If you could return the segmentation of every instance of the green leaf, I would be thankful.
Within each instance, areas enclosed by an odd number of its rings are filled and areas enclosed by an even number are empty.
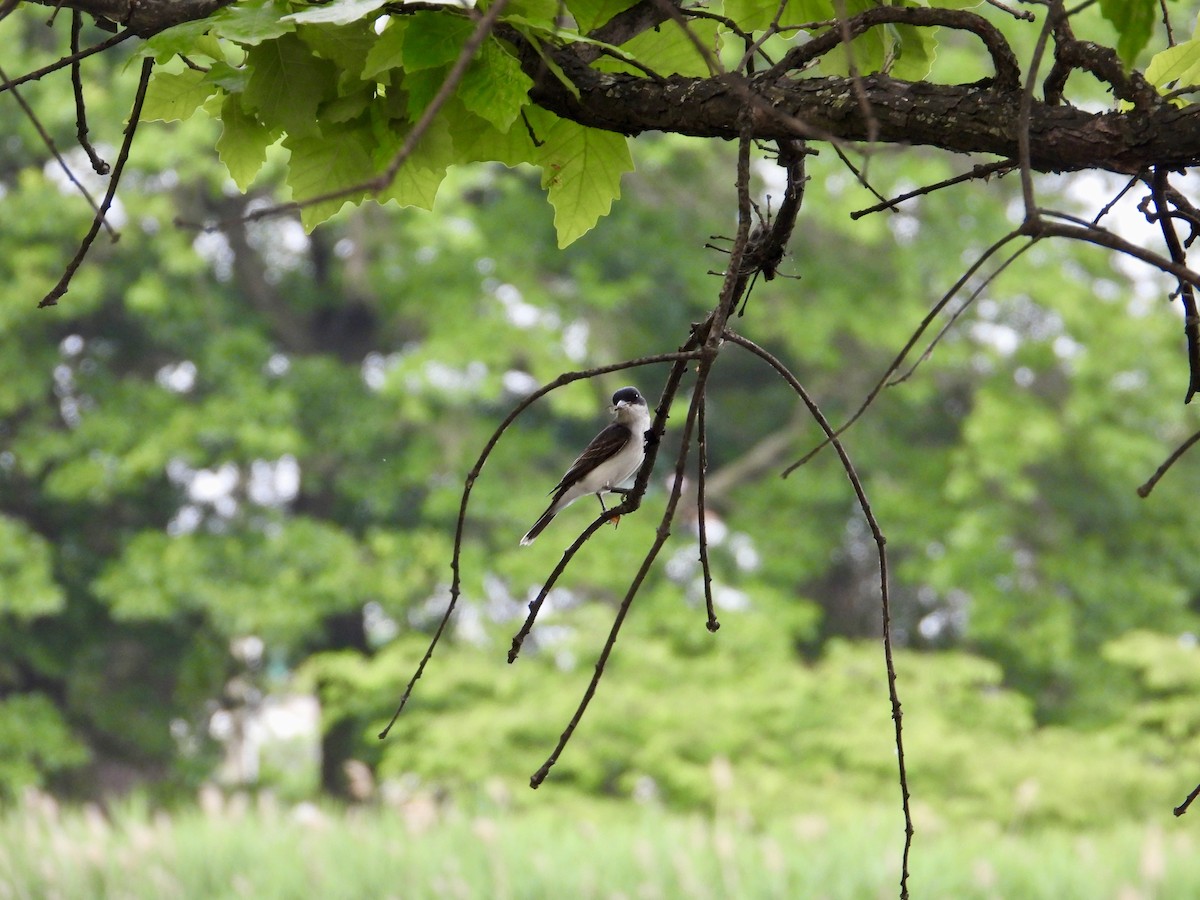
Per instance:
[[[512,168],[522,163],[532,163],[537,160],[538,150],[525,123],[515,124],[502,133],[490,122],[466,111],[459,106],[456,113],[455,105],[460,102],[456,100],[448,104],[445,112],[458,162],[497,161]],[[526,116],[531,122],[536,135],[540,109],[531,105],[526,112]],[[548,114],[543,114],[549,123],[555,120]]]
[[[316,111],[321,102],[335,94],[334,65],[315,56],[297,36],[289,34],[277,40],[254,47],[249,51],[247,64],[251,74],[244,96],[246,105],[258,113],[260,121],[269,128],[281,126],[294,136],[316,131]]]
[[[698,50],[688,31],[709,51],[713,60],[719,59],[720,39],[717,32],[718,23],[711,21],[700,21],[689,24],[687,31],[672,20],[655,29],[646,31],[625,43],[618,48],[659,75],[677,74],[696,77],[706,77],[711,74],[708,60]],[[640,69],[610,57],[603,57],[595,64],[595,68],[606,71],[642,74]]]
[[[327,193],[353,187],[367,181],[375,174],[370,151],[374,141],[364,124],[336,128],[331,126],[320,136],[286,137],[283,144],[291,153],[286,181],[291,186],[294,201],[302,201]],[[358,203],[364,198],[364,190],[358,190],[344,196],[304,207],[301,211],[301,222],[309,231],[336,213],[347,203]]]
[[[382,204],[392,200],[402,207],[412,206],[428,210],[432,209],[438,189],[450,164],[456,161],[456,151],[445,116],[440,114],[432,123],[398,171],[393,183],[375,198]],[[401,147],[408,133],[396,130],[394,124],[385,127],[389,140],[381,141],[377,155],[378,169],[383,171]]]
[[[443,84],[449,67],[440,67],[433,69],[424,69],[414,72],[405,72],[402,83],[403,89],[407,95],[405,107],[408,119],[415,121],[424,111]]]
[[[201,19],[174,26],[158,33],[145,41],[141,49],[153,55],[158,62],[163,63],[180,54],[189,54],[193,52],[197,44],[214,26],[210,19]]]
[[[216,85],[207,80],[205,72],[187,69],[177,73],[156,71],[148,87],[141,117],[146,121],[177,121],[189,119],[199,106],[217,90]]]
[[[561,118],[550,130],[538,155],[538,162],[543,171],[542,186],[548,190],[548,198],[555,209],[554,221],[558,236],[558,246],[563,249],[594,227],[599,218],[609,212],[612,201],[620,196],[620,180],[623,173],[634,169],[626,140],[622,135],[588,128]]]
[[[409,20],[403,49],[405,70],[411,72],[449,64],[457,58],[466,40],[473,30],[473,25],[465,18],[441,13],[423,12],[415,15]]]
[[[338,92],[342,94],[353,94],[365,83],[360,74],[367,54],[374,45],[376,37],[370,24],[366,22],[357,22],[345,26],[325,25],[303,25],[297,31],[298,36],[319,56],[335,63],[339,67],[338,82]]]
[[[890,73],[896,78],[915,82],[925,79],[931,70],[936,56],[937,44],[937,29],[924,28],[901,24],[893,26],[896,40],[893,46],[896,57]]]
[[[1159,6],[1158,0],[1100,0],[1100,12],[1111,23],[1119,35],[1117,46],[1118,53],[1127,68],[1131,66],[1138,55],[1148,42],[1151,36]]]
[[[1188,85],[1196,83],[1200,76],[1200,40],[1192,39],[1160,52],[1151,59],[1144,76],[1156,87],[1163,88],[1174,83]]]
[[[517,59],[493,41],[488,41],[481,48],[480,52],[469,68],[456,92],[467,109],[492,123],[501,131],[507,131],[524,106],[530,102],[528,93],[534,82],[523,72]]]
[[[376,39],[367,54],[362,71],[362,77],[369,78],[385,71],[401,66],[403,62],[403,49],[407,20],[393,20],[385,30]]]
[[[820,69],[823,73],[845,75],[851,71],[851,65],[860,75],[883,71],[888,60],[888,50],[891,42],[885,28],[875,26],[853,40],[848,47],[841,43],[821,60]],[[873,0],[845,0],[845,11],[848,16],[852,16],[876,6]]]
[[[239,96],[231,95],[226,98],[221,108],[222,135],[216,140],[216,147],[219,157],[240,190],[244,192],[248,189],[265,161],[267,148],[274,140],[271,132],[254,117],[243,110]]]
[[[338,97],[324,104],[319,111],[319,120],[323,123],[344,123],[357,118],[368,108],[375,98],[374,92],[368,89],[364,89],[348,95]]]
[[[251,46],[280,37],[294,30],[294,24],[284,18],[290,11],[288,4],[282,0],[251,0],[251,2],[240,2],[226,7],[209,20],[214,34],[242,44]]]
[[[636,0],[567,0],[566,6],[568,10],[575,19],[580,32],[586,34],[609,20],[619,13],[633,6]]]
[[[343,25],[358,21],[369,16],[383,6],[386,0],[333,0],[329,3],[314,6],[304,11],[287,15],[283,19],[299,23],[313,23]]]
[[[726,0],[724,7],[725,14],[746,31],[758,31],[768,28],[779,10],[779,0]],[[826,21],[834,17],[834,0],[789,0],[780,19],[780,24],[784,26],[820,21]]]

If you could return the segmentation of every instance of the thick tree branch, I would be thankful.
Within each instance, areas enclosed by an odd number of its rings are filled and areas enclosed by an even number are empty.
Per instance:
[[[555,57],[580,92],[578,99],[554,77],[540,77],[531,93],[537,103],[561,116],[589,126],[631,135],[647,131],[662,131],[700,137],[737,138],[749,95],[759,99],[750,116],[754,137],[762,141],[795,138],[868,140],[868,124],[849,77],[778,79],[765,74],[752,77],[731,73],[705,79],[673,76],[660,83],[625,74],[598,73],[579,63],[569,52],[561,51]],[[1163,105],[1144,110],[1098,113],[1033,101],[1030,113],[1030,163],[1038,171],[1069,171],[1095,168],[1131,174],[1155,163],[1175,169],[1200,164],[1200,107],[1179,108]],[[989,82],[964,85],[943,85],[907,82],[878,74],[858,79],[872,112],[876,142],[925,145],[963,153],[987,153],[1009,158],[1018,156],[1018,93],[997,91]],[[541,62],[535,56],[526,67],[535,77]]]
[[[99,20],[121,25],[138,36],[147,37],[178,24],[208,17],[223,7],[231,4],[234,0],[64,0],[29,0],[36,3],[56,8],[66,8],[91,15]]]

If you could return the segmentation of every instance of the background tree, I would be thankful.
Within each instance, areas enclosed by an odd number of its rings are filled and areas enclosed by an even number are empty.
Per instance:
[[[41,743],[14,739],[15,783],[91,761],[112,779],[207,773],[206,726],[218,705],[242,706],[300,662],[326,706],[324,782],[338,789],[349,757],[456,785],[499,762],[491,746],[460,747],[462,732],[508,736],[515,768],[544,751],[571,711],[551,674],[595,653],[596,632],[626,589],[627,547],[653,540],[650,508],[580,556],[516,675],[456,659],[423,685],[398,742],[370,741],[441,610],[462,476],[510,405],[562,371],[675,349],[706,316],[731,317],[758,272],[741,327],[787,361],[835,424],[854,414],[931,306],[959,319],[929,360],[846,436],[892,551],[895,637],[906,645],[976,652],[911,662],[915,790],[993,809],[1005,792],[987,778],[950,780],[958,731],[991,729],[1037,743],[1046,772],[1063,757],[1050,724],[1123,730],[1142,691],[1172,711],[1125,749],[1088,755],[1128,807],[1159,797],[1163,747],[1184,754],[1197,717],[1154,677],[1154,659],[1174,638],[1126,633],[1139,626],[1174,635],[1195,627],[1194,470],[1171,471],[1176,490],[1142,505],[1131,491],[1187,433],[1176,390],[1195,388],[1195,340],[1183,348],[1165,284],[1121,260],[1141,259],[1176,277],[1185,310],[1195,276],[1185,268],[1191,165],[1198,149],[1191,107],[1153,91],[1188,87],[1196,46],[1155,30],[1157,4],[1099,4],[1070,17],[1052,3],[1029,22],[1002,9],[727,4],[722,14],[652,3],[596,8],[513,2],[476,10],[367,3],[79,6],[119,26],[115,38],[157,61],[119,73],[109,53],[81,61],[80,92],[102,155],[126,176],[107,217],[123,240],[99,244],[54,287],[73,249],[62,225],[86,231],[90,215],[49,165],[41,130],[63,148],[82,130],[68,72],[38,75],[72,40],[65,13],[50,30],[34,5],[9,6],[4,88],[29,106],[4,152],[6,326],[3,451],[6,605],[5,717],[47,736]],[[822,438],[771,370],[727,344],[705,388],[709,501],[731,533],[709,542],[721,618],[755,611],[713,640],[677,599],[704,602],[694,538],[678,526],[630,621],[645,667],[607,687],[585,745],[564,757],[556,775],[583,791],[627,793],[646,775],[678,804],[712,803],[704,766],[715,754],[736,758],[747,782],[783,803],[772,747],[803,757],[832,796],[848,756],[870,789],[891,779],[885,706],[849,723],[837,687],[883,689],[839,639],[879,633],[874,547],[830,452],[779,485],[767,479]],[[540,504],[541,474],[589,435],[606,393],[633,377],[653,396],[666,370],[561,391],[510,429],[476,485],[463,548],[462,639],[509,633],[558,549],[509,550]],[[752,237],[744,203],[726,295],[695,251],[713,231],[732,231],[736,183],[776,217]],[[739,681],[705,716],[647,712],[684,671]],[[667,136],[641,140],[625,203],[589,238],[632,165],[624,135],[649,130],[735,139],[755,179],[737,178],[738,155]],[[1045,803],[1046,817],[1088,816],[1084,784]],[[123,110],[144,87],[138,127],[125,154],[114,146]],[[951,180],[956,184],[854,219],[850,211]],[[388,202],[305,232],[354,199]],[[560,253],[546,248],[551,223],[534,202],[539,187],[549,194]],[[770,739],[751,747],[726,721],[745,718]],[[194,151],[214,144],[237,190]],[[228,644],[253,634],[265,653],[232,658]],[[430,204],[446,179],[436,218],[389,207]],[[513,716],[500,701],[536,697],[527,717]],[[796,697],[821,695],[826,706],[804,715]],[[1139,202],[1156,230],[1133,231]],[[1068,179],[1035,179],[1035,171],[1084,171]],[[1144,77],[1130,67],[1154,38]],[[674,460],[680,431],[671,429],[662,453]],[[539,168],[503,174],[485,161]],[[184,122],[153,139],[156,119]],[[296,205],[273,206],[281,182]],[[940,712],[952,682],[963,697]]]

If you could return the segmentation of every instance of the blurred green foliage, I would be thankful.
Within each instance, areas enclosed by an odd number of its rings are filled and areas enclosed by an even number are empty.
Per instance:
[[[505,434],[475,485],[465,531],[462,608],[389,741],[375,741],[446,604],[451,542],[465,476],[498,423],[517,400],[561,372],[674,349],[715,298],[724,257],[701,247],[732,228],[732,150],[662,135],[640,138],[622,201],[594,232],[560,252],[536,171],[490,164],[448,173],[432,214],[384,205],[341,214],[308,236],[294,219],[239,220],[283,191],[285,148],[268,147],[255,189],[243,196],[212,157],[241,158],[212,121],[200,114],[179,125],[146,124],[119,197],[120,243],[100,239],[57,309],[35,309],[86,227],[90,211],[48,163],[31,124],[18,118],[0,150],[0,325],[0,787],[6,796],[31,783],[88,795],[124,786],[118,768],[169,796],[211,777],[220,749],[216,715],[255,709],[264,696],[311,689],[322,701],[322,787],[348,792],[345,764],[365,760],[377,776],[475,795],[493,775],[520,786],[565,726],[662,508],[672,429],[642,512],[595,536],[561,583],[516,665],[502,660],[529,598],[593,510],[574,506],[531,548],[516,547],[551,485],[599,425],[610,392],[632,381],[654,401],[666,373],[660,366],[574,384],[535,406]],[[1199,558],[1195,552],[1200,468],[1185,458],[1146,502],[1133,491],[1196,423],[1179,404],[1185,379],[1179,320],[1164,282],[1088,247],[1041,244],[992,282],[910,379],[888,391],[844,439],[886,533],[893,569],[894,623],[913,795],[947,817],[1076,824],[1169,808],[1192,783]],[[721,632],[704,631],[696,542],[684,516],[638,598],[596,699],[545,789],[625,798],[649,792],[674,808],[717,808],[713,761],[726,761],[756,816],[898,794],[882,655],[875,551],[843,472],[829,452],[781,482],[775,475],[821,436],[785,385],[762,363],[728,346],[709,385],[709,498],[722,526],[712,549]],[[847,213],[875,201],[828,152],[817,157],[784,278],[758,286],[735,326],[785,360],[835,423],[855,409],[931,305],[1011,222],[1012,180],[968,184],[853,223]],[[886,196],[952,175],[960,163],[916,152],[872,159],[870,183]],[[96,138],[110,157],[132,89],[131,73],[105,72],[88,91]],[[23,90],[61,146],[71,145],[74,108],[62,74]],[[14,71],[39,63],[38,23],[16,16],[5,22]],[[1107,183],[1045,178],[1038,190],[1083,215]],[[758,162],[754,190],[763,208],[779,183],[771,161]],[[951,45],[937,65],[970,67],[971,58]],[[1135,230],[1134,196],[1112,214]]]

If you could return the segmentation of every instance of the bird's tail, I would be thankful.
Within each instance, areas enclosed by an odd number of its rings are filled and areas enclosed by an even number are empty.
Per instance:
[[[532,543],[537,537],[548,525],[556,515],[558,511],[556,499],[547,509],[532,527],[522,538],[520,542],[520,546],[526,546]]]

